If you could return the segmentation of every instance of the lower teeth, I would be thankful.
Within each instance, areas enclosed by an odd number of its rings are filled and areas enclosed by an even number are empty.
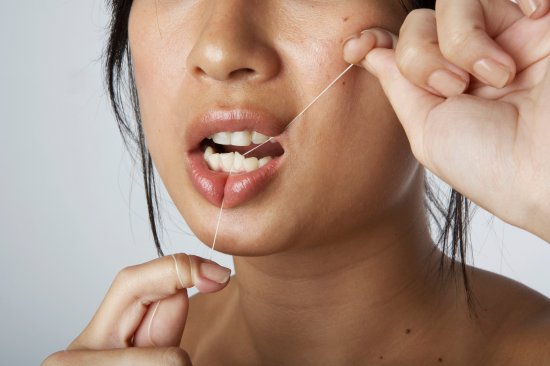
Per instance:
[[[238,152],[224,153],[220,154],[215,152],[212,147],[207,147],[203,156],[208,165],[211,170],[230,173],[236,173],[251,172],[260,168],[267,164],[267,163],[273,159],[270,155],[259,159],[255,157],[246,158]]]

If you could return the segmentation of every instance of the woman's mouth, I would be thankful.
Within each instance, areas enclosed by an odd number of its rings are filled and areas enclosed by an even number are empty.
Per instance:
[[[270,137],[254,131],[239,131],[235,132],[220,132],[215,134],[207,139],[201,144],[204,152],[203,156],[210,170],[229,173],[247,173],[252,172],[264,166],[276,157],[281,156],[284,152],[280,144]]]
[[[236,121],[225,121],[224,125],[227,130],[216,130],[224,127],[220,125],[212,130],[213,123],[202,131],[208,133],[197,146],[188,153],[188,158],[191,178],[196,189],[210,202],[219,207],[223,201],[224,207],[230,208],[237,206],[251,199],[262,191],[274,177],[284,157],[284,150],[278,137],[268,135],[264,129],[262,133],[244,125],[251,125],[251,127],[261,127],[262,121],[258,119],[241,118]],[[273,128],[266,128],[271,132],[282,132],[282,128]]]

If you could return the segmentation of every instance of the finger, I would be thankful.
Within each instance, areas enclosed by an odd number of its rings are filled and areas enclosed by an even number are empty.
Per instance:
[[[397,37],[394,35],[382,29],[376,28],[370,28],[372,29],[364,30],[358,34],[348,38],[344,42],[344,46],[343,50],[344,58],[347,63],[359,65],[363,62],[365,57],[372,49],[381,47],[382,48],[394,48],[397,43]]]
[[[440,49],[445,58],[457,66],[469,72],[482,82],[497,88],[502,88],[512,81],[516,72],[516,65],[513,58],[507,53],[491,38],[524,16],[516,5],[507,0],[484,2],[477,0],[465,0],[455,1],[448,0],[444,1],[438,1],[436,7],[437,31]]]
[[[208,293],[220,290],[226,286],[229,279],[230,270],[195,256],[188,256],[184,254],[178,254],[174,256],[163,257],[143,264],[129,267],[119,273],[89,325],[71,346],[70,349],[79,348],[101,349],[131,346],[133,337],[147,312],[151,304],[174,295],[183,289],[195,286],[202,292]]]
[[[529,90],[541,84],[546,70],[545,60],[550,57],[550,13],[544,17],[536,20],[525,17],[516,22],[496,38],[496,41],[515,59],[517,67],[517,75],[514,82],[502,89],[498,89],[488,86],[476,84],[472,84],[468,91],[470,94],[482,97],[486,99],[496,100],[519,91]]]
[[[168,348],[134,348],[118,349],[98,351],[80,350],[59,352],[52,355],[43,362],[41,366],[72,366],[76,365],[87,366],[146,366],[155,365],[178,366],[191,366],[192,364],[189,356],[183,349],[176,347]]]
[[[538,19],[550,12],[550,0],[518,0],[518,4],[525,15],[526,15],[533,19]]]
[[[516,63],[518,73],[522,71],[526,68],[546,57],[550,54],[550,13],[543,17],[536,20],[527,18],[523,18],[514,23],[496,37],[496,41],[507,53],[513,57]]]
[[[175,295],[158,302],[148,308],[147,313],[134,336],[133,345],[137,347],[162,347],[179,346],[182,338],[188,311],[188,299],[187,292],[182,291]]]
[[[469,84],[469,74],[445,59],[439,50],[435,13],[432,9],[419,9],[410,13],[401,27],[399,38],[396,49],[396,61],[400,71],[409,81],[435,94],[446,97],[450,97],[462,94]]]

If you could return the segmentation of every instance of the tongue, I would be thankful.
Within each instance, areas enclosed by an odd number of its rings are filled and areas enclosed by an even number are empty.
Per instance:
[[[253,157],[262,158],[268,156],[274,157],[281,156],[284,152],[283,148],[279,143],[275,142],[276,143],[267,142],[245,156],[248,157]],[[242,146],[225,145],[224,149],[226,153],[233,152],[238,152],[242,155],[260,145],[252,145],[241,147]]]

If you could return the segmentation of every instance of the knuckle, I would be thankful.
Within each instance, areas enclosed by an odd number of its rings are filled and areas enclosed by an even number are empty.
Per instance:
[[[178,281],[182,287],[186,288],[192,286],[197,283],[197,278],[199,275],[199,268],[201,261],[200,257],[184,255],[177,260],[179,264],[180,268],[177,274]]]
[[[115,282],[118,283],[128,283],[134,276],[135,270],[135,266],[129,266],[124,268],[118,272],[115,278]]]
[[[178,254],[173,254],[177,261],[180,266],[184,266],[187,267],[192,256],[182,253],[176,253]]]
[[[435,11],[432,9],[422,8],[418,8],[420,9],[415,9],[410,12],[407,17],[405,21],[406,22],[412,22],[417,23],[415,22],[420,22],[432,19],[435,17]]]
[[[423,59],[427,53],[426,46],[421,44],[411,44],[411,42],[399,45],[396,51],[396,63],[401,72],[406,75],[415,74],[413,71],[422,63],[418,61]]]
[[[166,349],[163,353],[162,357],[163,361],[162,365],[171,366],[190,366],[191,364],[190,358],[188,354],[182,349],[178,347],[171,347]]]
[[[435,11],[431,9],[416,9],[410,12],[405,19],[400,29],[400,39],[412,32],[420,26],[423,27],[427,22],[435,24]]]
[[[432,9],[418,9],[411,12],[405,21],[400,31],[399,41],[396,48],[396,63],[400,71],[408,78],[412,80],[418,80],[422,78],[421,73],[419,73],[420,68],[424,68],[425,63],[421,61],[425,59],[431,55],[434,55],[434,48],[433,37],[429,37],[423,36],[428,32],[426,22],[432,22],[433,26],[434,38],[436,33],[435,26],[435,15]]]
[[[469,30],[464,30],[447,32],[442,38],[440,42],[440,49],[444,57],[452,61],[460,57],[460,55],[464,55],[464,50],[468,49],[479,35],[480,30],[474,29],[467,29]]]
[[[180,274],[185,277],[186,277],[186,275],[191,273],[193,269],[197,264],[199,260],[196,256],[189,255],[182,253],[177,253],[179,254],[174,254],[174,257],[177,263],[179,271],[180,270],[181,270]],[[168,265],[173,266],[173,263],[171,257],[169,260],[170,264]]]

